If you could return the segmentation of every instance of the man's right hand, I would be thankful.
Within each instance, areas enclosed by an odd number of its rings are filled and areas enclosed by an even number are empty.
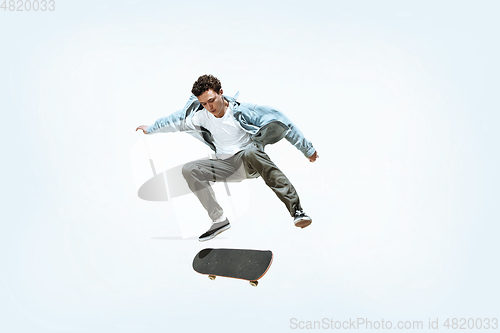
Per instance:
[[[138,127],[137,126],[136,131],[140,129],[141,130],[142,130],[144,134],[147,134],[147,130],[148,126],[146,125],[142,125]]]

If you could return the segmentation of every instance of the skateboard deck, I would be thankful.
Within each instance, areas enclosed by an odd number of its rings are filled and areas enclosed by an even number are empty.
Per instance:
[[[264,276],[270,267],[273,259],[273,253],[270,251],[239,249],[218,249],[208,248],[200,251],[195,257],[193,261],[193,269],[197,272],[208,276],[212,281],[217,276],[240,279],[249,281],[252,286],[257,286],[258,280]]]

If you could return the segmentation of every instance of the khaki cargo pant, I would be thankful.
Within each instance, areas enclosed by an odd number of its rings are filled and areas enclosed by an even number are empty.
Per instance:
[[[274,164],[266,153],[261,149],[253,145],[226,159],[216,159],[198,160],[185,164],[182,169],[182,173],[187,182],[190,189],[198,198],[212,220],[216,220],[222,216],[223,210],[217,201],[209,182],[227,181],[225,182],[239,181],[249,178],[256,178],[261,176],[265,182],[285,205],[292,216],[300,203],[298,195],[292,184],[279,168]]]

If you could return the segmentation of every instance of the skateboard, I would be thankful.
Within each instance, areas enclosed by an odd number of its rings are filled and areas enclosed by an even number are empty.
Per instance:
[[[208,248],[200,251],[195,257],[193,261],[193,269],[200,274],[207,275],[212,281],[218,276],[240,279],[249,281],[252,286],[258,286],[258,280],[264,276],[270,267],[273,259],[273,254],[270,250],[264,251],[259,250],[237,249],[216,249]]]

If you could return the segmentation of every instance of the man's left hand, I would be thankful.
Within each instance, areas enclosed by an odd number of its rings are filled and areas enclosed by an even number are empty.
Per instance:
[[[310,162],[315,162],[318,157],[319,159],[319,154],[318,156],[317,151],[315,151],[313,155],[308,158]]]

